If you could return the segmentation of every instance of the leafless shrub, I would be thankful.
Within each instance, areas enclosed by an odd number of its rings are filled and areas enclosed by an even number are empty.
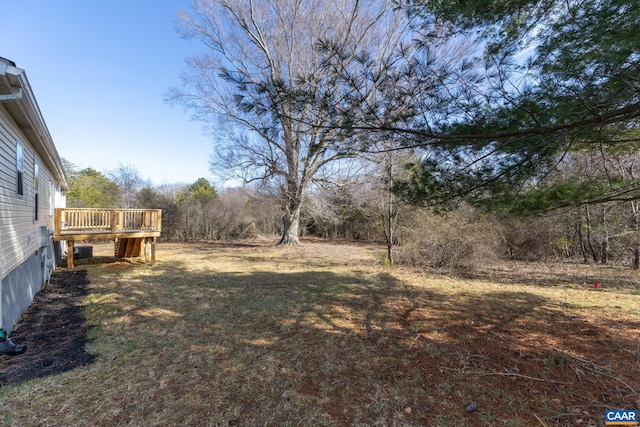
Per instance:
[[[449,270],[449,271],[472,270],[498,257],[500,242],[499,224],[491,218],[478,214],[469,208],[463,208],[445,215],[436,215],[425,213],[421,215],[417,215],[411,227],[404,227],[401,231],[397,262],[421,267],[426,267]]]
[[[554,216],[546,216],[542,217],[513,218],[504,218],[500,220],[501,253],[509,259],[530,261],[553,260],[572,257],[576,252],[574,237],[571,233],[571,228],[567,226],[561,218]]]
[[[320,187],[310,194],[303,216],[306,225],[305,230],[309,235],[325,238],[337,238],[364,241],[381,241],[383,238],[378,218],[372,211],[364,194],[364,190],[356,183],[346,181],[343,185],[332,187]]]

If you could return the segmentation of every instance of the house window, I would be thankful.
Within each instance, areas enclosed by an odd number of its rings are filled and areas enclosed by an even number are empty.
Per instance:
[[[22,145],[18,143],[17,146],[16,156],[17,168],[17,195],[23,195],[24,193],[23,177],[24,171],[24,150]]]
[[[36,221],[38,220],[39,204],[39,166],[38,164],[34,162],[34,220]]]

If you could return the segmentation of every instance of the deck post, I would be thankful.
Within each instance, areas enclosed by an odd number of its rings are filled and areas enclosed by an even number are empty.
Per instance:
[[[146,238],[142,238],[141,241],[140,247],[138,252],[137,257],[142,258],[144,252],[146,247],[145,242],[146,242]]]
[[[150,238],[144,238],[143,243],[142,249],[144,253],[144,261],[146,265],[149,261],[150,242]]]
[[[55,208],[54,215],[55,215],[54,224],[54,234],[59,235],[61,231],[62,227],[63,219],[63,210],[60,208]]]
[[[115,233],[116,231],[117,216],[117,212],[114,210],[113,209],[110,213],[110,223],[111,233]]]
[[[72,240],[67,240],[67,270],[73,270],[74,268],[74,241]]]

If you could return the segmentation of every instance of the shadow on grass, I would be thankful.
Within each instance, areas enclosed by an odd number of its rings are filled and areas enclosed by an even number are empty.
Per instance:
[[[330,263],[276,262],[283,267],[272,272],[273,262],[255,256],[249,272],[238,260],[237,271],[213,272],[177,260],[165,261],[151,267],[125,263],[91,267],[99,270],[86,303],[87,318],[96,333],[91,348],[96,353],[103,376],[98,391],[82,389],[85,401],[101,401],[103,389],[114,389],[113,398],[86,412],[96,424],[153,424],[156,414],[162,414],[164,424],[223,425],[509,425],[537,425],[540,419],[556,420],[565,417],[569,426],[587,411],[595,420],[604,406],[630,406],[638,391],[617,387],[637,344],[634,336],[611,333],[612,328],[640,330],[640,323],[619,318],[599,325],[574,314],[572,306],[560,306],[556,300],[520,291],[474,292],[472,288],[452,294],[441,288],[413,285],[380,268],[334,268]],[[110,419],[99,419],[101,409],[123,405]],[[623,383],[638,384],[638,374],[629,369]],[[478,402],[480,409],[471,415],[463,410],[470,401]]]
[[[436,414],[455,423],[455,413],[471,399],[478,400],[496,418],[535,422],[534,414],[550,417],[568,413],[568,407],[587,408],[595,418],[601,405],[629,406],[637,392],[612,394],[620,375],[624,375],[638,343],[635,336],[611,333],[612,328],[640,330],[640,322],[611,319],[601,326],[573,314],[571,305],[560,306],[556,300],[521,291],[461,292],[454,295],[432,288],[414,286],[380,270],[336,272],[312,266],[307,270],[208,272],[195,271],[185,263],[173,261],[151,267],[145,276],[121,278],[114,272],[112,284],[96,288],[91,309],[104,325],[124,324],[132,335],[119,343],[132,351],[161,358],[154,349],[171,354],[182,352],[188,347],[192,353],[180,361],[179,372],[193,368],[202,383],[221,384],[218,398],[225,403],[214,409],[224,422],[250,425],[291,422],[313,407],[308,417],[328,417],[332,424],[371,423],[381,420],[432,425]],[[187,382],[175,393],[192,393]],[[606,371],[606,376],[585,378]],[[452,408],[445,403],[453,399]]]

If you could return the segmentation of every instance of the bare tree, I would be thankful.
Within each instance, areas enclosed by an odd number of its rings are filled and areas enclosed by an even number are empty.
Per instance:
[[[367,204],[374,214],[378,216],[381,223],[387,249],[387,263],[394,264],[393,248],[398,245],[398,231],[402,216],[408,205],[393,191],[398,178],[405,178],[408,172],[403,166],[410,162],[416,162],[417,158],[411,150],[394,150],[393,147],[397,144],[393,141],[379,141],[369,149],[369,153],[363,153],[361,157],[368,163],[369,172],[367,176],[376,176],[376,179],[368,179],[364,184],[368,189],[367,193],[369,199]]]
[[[391,150],[381,153],[381,158],[378,166],[382,171],[382,178],[378,190],[378,207],[387,246],[387,259],[390,264],[393,264],[393,247],[398,244],[397,230],[400,213],[401,202],[397,196],[392,191],[395,180],[398,174],[398,169],[402,169],[400,155],[406,153],[400,153]]]
[[[108,172],[108,176],[117,184],[120,189],[122,195],[122,199],[125,208],[132,208],[135,206],[138,192],[142,187],[144,183],[136,166],[131,164],[124,164],[120,163],[118,167]]]
[[[409,30],[405,15],[395,13],[390,2],[383,0],[337,0],[329,3],[319,0],[195,0],[193,11],[181,13],[180,31],[184,37],[200,40],[208,49],[207,53],[188,60],[188,70],[183,76],[184,89],[171,89],[168,98],[181,103],[194,111],[197,118],[209,123],[216,123],[216,148],[211,165],[214,173],[243,178],[247,182],[258,180],[276,181],[284,215],[281,244],[294,245],[299,243],[300,214],[307,190],[315,179],[326,178],[330,171],[327,164],[351,157],[353,153],[343,145],[344,133],[336,130],[330,106],[339,105],[341,97],[348,98],[349,85],[326,66],[330,55],[339,49],[321,49],[325,45],[340,46],[341,55],[357,56],[366,53],[381,70],[388,67],[397,46]],[[372,87],[370,94],[379,93]]]

